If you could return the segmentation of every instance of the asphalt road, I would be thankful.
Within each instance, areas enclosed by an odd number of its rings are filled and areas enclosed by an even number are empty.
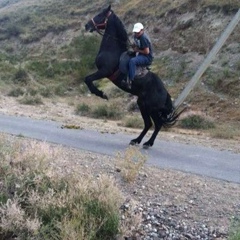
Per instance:
[[[147,163],[148,164],[168,169],[173,169],[223,180],[233,182],[240,183],[240,154],[236,154],[226,151],[220,151],[210,148],[165,141],[156,139],[154,146],[147,150],[141,149],[148,157]],[[135,138],[136,136],[119,133],[115,134],[107,133],[101,133],[97,131],[74,129],[61,129],[61,123],[50,121],[34,120],[30,118],[9,116],[0,114],[0,132],[16,135],[22,135],[26,137],[64,145],[89,151],[114,156],[117,152],[126,150],[131,139]]]

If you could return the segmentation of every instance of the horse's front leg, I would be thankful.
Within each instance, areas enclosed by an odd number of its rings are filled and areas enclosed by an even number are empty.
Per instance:
[[[103,91],[100,90],[92,83],[96,80],[98,80],[102,78],[106,77],[106,74],[102,72],[98,71],[94,73],[85,77],[85,83],[88,87],[88,89],[89,89],[91,93],[95,94],[95,95],[104,99],[107,99],[108,101],[108,98]]]

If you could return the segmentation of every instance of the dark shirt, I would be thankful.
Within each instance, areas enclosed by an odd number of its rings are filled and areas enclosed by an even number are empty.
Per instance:
[[[143,55],[144,55],[148,57],[151,61],[153,60],[153,56],[152,47],[151,43],[148,37],[144,32],[139,38],[135,37],[134,38],[135,43],[137,47],[141,50],[146,49],[144,48],[149,48],[149,53],[148,55],[140,53],[138,54]]]

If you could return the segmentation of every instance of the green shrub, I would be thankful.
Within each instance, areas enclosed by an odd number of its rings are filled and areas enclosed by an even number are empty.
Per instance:
[[[119,119],[121,117],[122,113],[113,105],[108,106],[107,104],[103,104],[105,105],[100,105],[94,108],[92,111],[91,115],[95,118],[99,118],[114,119]]]
[[[36,96],[38,93],[38,89],[31,87],[30,86],[27,90],[27,94],[29,94],[31,96]]]
[[[63,83],[58,84],[56,87],[55,85],[54,93],[58,96],[62,96],[66,95],[67,89],[65,84]]]
[[[121,125],[125,127],[134,128],[143,128],[144,124],[143,120],[140,117],[134,116],[130,117],[126,117],[121,121]]]
[[[15,23],[11,23],[7,25],[5,31],[7,38],[9,38],[13,36],[14,37],[18,37],[23,31],[20,26],[19,26]]]
[[[235,218],[231,225],[229,233],[229,238],[227,239],[232,240],[239,240],[240,238],[240,218]]]
[[[44,97],[48,98],[52,96],[53,95],[52,91],[50,87],[41,87],[39,90],[39,94]]]
[[[202,117],[203,116],[197,115],[193,115],[189,116],[180,120],[179,122],[179,126],[183,128],[190,129],[210,129],[215,127],[214,123],[211,121]]]
[[[81,115],[85,116],[89,114],[91,109],[90,108],[87,104],[83,103],[78,105],[77,106],[75,112],[77,115]]]
[[[16,83],[27,84],[29,80],[28,78],[28,74],[27,74],[26,70],[20,67],[15,73],[13,77],[13,82]]]
[[[36,105],[43,104],[42,98],[39,96],[38,95],[34,96],[28,94],[24,96],[23,95],[23,99],[22,97],[19,101],[21,104],[30,105]]]
[[[52,78],[60,76],[70,75],[73,73],[78,71],[80,63],[78,62],[80,61],[72,61],[70,60],[66,61],[50,60],[52,61],[46,60],[44,61],[33,61],[29,63],[28,62],[27,68],[31,71],[35,72],[37,74],[42,77],[51,78]]]
[[[103,226],[102,227],[94,233],[91,234],[96,236],[91,236],[97,239],[108,239],[108,236],[113,236],[118,232],[119,220],[119,216],[117,212],[114,214],[109,214],[111,210],[107,209],[105,204],[104,204],[97,199],[90,199],[90,201],[85,201],[86,216],[84,217],[91,218],[95,219],[100,222],[96,223]]]
[[[14,97],[18,97],[23,95],[24,94],[24,90],[21,89],[23,88],[15,88],[11,90],[8,94],[8,96]]]

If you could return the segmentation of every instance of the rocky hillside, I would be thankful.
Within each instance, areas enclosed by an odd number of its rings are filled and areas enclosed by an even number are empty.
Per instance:
[[[5,92],[9,85],[14,86],[22,79],[21,83],[34,82],[36,86],[46,85],[60,80],[68,87],[70,80],[76,88],[76,78],[79,85],[87,72],[76,70],[81,67],[81,61],[88,52],[93,51],[93,57],[96,53],[88,46],[75,52],[76,46],[81,44],[81,39],[89,37],[84,31],[85,22],[106,6],[106,1],[70,0],[0,0],[0,88]],[[148,2],[141,0],[121,0],[112,2],[112,7],[115,12],[122,20],[131,37],[132,24],[139,21],[144,25],[153,42],[155,54],[153,69],[164,81],[172,96],[176,98],[186,84],[191,78],[218,38],[233,17],[240,6],[239,0],[226,1],[208,0],[180,0],[176,1],[168,0],[153,0]],[[202,78],[201,84],[193,90],[186,100],[190,104],[192,109],[199,111],[221,121],[231,121],[239,123],[240,119],[240,23],[234,31]],[[97,44],[101,37],[94,33],[92,41]]]

